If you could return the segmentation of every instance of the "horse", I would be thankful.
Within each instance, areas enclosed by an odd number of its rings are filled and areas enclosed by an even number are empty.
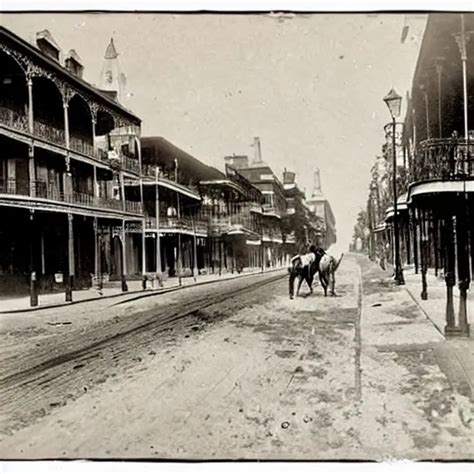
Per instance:
[[[319,264],[319,278],[324,291],[325,296],[327,296],[327,290],[330,286],[331,295],[336,297],[335,290],[335,273],[341,262],[344,255],[344,253],[342,253],[338,261],[332,256],[326,254],[320,259]]]
[[[290,275],[289,280],[289,295],[292,300],[294,296],[294,282],[297,277],[299,278],[296,294],[298,297],[300,288],[304,280],[306,281],[311,293],[313,292],[312,283],[315,275],[318,271],[321,258],[325,255],[325,251],[322,248],[311,245],[308,254],[296,255],[291,260],[291,265],[288,269]]]

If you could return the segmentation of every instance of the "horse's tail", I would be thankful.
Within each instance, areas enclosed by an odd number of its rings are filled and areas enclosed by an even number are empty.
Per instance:
[[[340,264],[343,258],[344,254],[345,253],[342,253],[334,268],[334,272],[336,271]]]

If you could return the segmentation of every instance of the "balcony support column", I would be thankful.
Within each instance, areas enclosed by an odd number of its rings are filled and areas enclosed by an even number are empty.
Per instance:
[[[223,275],[222,274],[222,261],[223,257],[222,252],[222,243],[220,238],[218,242],[219,254],[219,276]]]
[[[464,122],[464,134],[466,141],[468,138],[468,104],[467,81],[467,44],[469,41],[471,32],[465,32],[465,23],[464,14],[460,14],[461,26],[461,32],[455,35],[455,37],[459,50],[461,58],[462,66],[463,92],[463,100]]]
[[[439,267],[439,262],[438,241],[438,221],[435,212],[432,212],[432,228],[431,226],[433,239],[434,253],[434,254],[435,276],[438,277]]]
[[[68,101],[65,99],[63,99],[64,119],[65,140],[65,145],[68,150],[70,147],[69,123],[68,105]]]
[[[455,252],[454,237],[453,218],[447,211],[444,229],[445,267],[446,297],[446,325],[444,329],[445,336],[455,335],[456,331],[453,297],[453,288],[456,282],[455,271]]]
[[[63,174],[63,192],[66,197],[65,199],[68,200],[67,196],[70,196],[72,200],[73,189],[72,176],[71,169],[69,152],[68,151],[65,160],[65,171]]]
[[[121,288],[123,292],[127,292],[128,291],[128,287],[126,279],[127,271],[127,262],[126,241],[125,220],[123,220],[122,223],[121,235],[122,245],[122,263]]]
[[[46,273],[45,254],[45,248],[44,233],[44,229],[41,229],[40,237],[40,241],[41,261],[41,275],[44,277]]]
[[[34,249],[35,227],[34,210],[30,209],[30,234],[29,238],[30,242],[30,306],[33,307],[38,306],[38,292],[37,275],[35,270],[34,257]]]
[[[28,157],[29,155],[28,164],[29,185],[30,191],[30,195],[31,197],[35,197],[35,193],[36,173],[34,155],[34,148],[33,144],[30,144],[28,148]]]
[[[28,95],[28,130],[31,135],[35,134],[34,133],[34,122],[33,99],[33,82],[31,77],[28,77],[27,81]],[[34,185],[36,178],[34,156],[34,147],[32,142],[29,147],[29,173],[30,195],[32,197],[34,197],[34,192],[35,190]]]
[[[457,249],[458,282],[459,292],[459,304],[458,319],[460,335],[469,337],[469,325],[467,317],[467,292],[469,288],[471,275],[470,274],[469,249],[468,236],[467,213],[467,195],[464,195],[461,202],[456,207],[458,210],[456,221]]]
[[[236,242],[232,242],[231,245],[231,273],[233,274],[236,268],[236,264],[235,249]]]
[[[419,270],[419,241],[418,226],[417,209],[413,207],[412,214],[412,222],[413,244],[413,251],[415,271],[415,274],[418,274]]]
[[[197,260],[197,240],[196,231],[195,220],[193,215],[191,215],[192,224],[193,230],[193,266],[192,273],[195,280],[199,272]]]
[[[93,169],[93,177],[94,197],[98,198],[100,195],[98,182],[97,175],[97,168],[94,164]]]
[[[94,233],[94,257],[95,255],[94,264],[94,275],[97,289],[101,290],[102,288],[101,262],[100,239],[98,225],[98,218],[94,217],[93,223]]]
[[[96,118],[93,113],[91,122],[92,134],[92,142],[94,154],[95,156],[96,150]]]
[[[158,278],[161,274],[162,270],[161,255],[161,250],[160,227],[160,205],[159,182],[159,169],[160,168],[156,167],[155,172],[155,208],[156,230],[156,273]]]
[[[408,210],[407,212],[406,226],[405,228],[406,232],[405,236],[406,248],[406,253],[407,265],[411,265],[412,261],[411,254],[411,248],[410,229],[411,231],[410,214]]]
[[[34,134],[34,121],[33,100],[33,82],[31,77],[28,77],[27,81],[28,95],[28,130],[30,134]]]
[[[422,283],[421,300],[428,300],[427,281],[426,277],[427,273],[428,257],[429,247],[429,243],[428,236],[426,230],[427,225],[426,220],[426,213],[424,209],[421,214],[421,223],[420,221],[421,229],[421,269]]]
[[[73,217],[72,213],[67,215],[68,229],[68,270],[65,285],[65,300],[69,302],[73,300],[72,293],[73,289],[75,269],[74,252],[74,244],[73,221]]]
[[[142,248],[142,275],[144,278],[143,282],[147,280],[145,280],[146,270],[146,220],[142,219]],[[145,282],[145,286],[144,290],[146,288],[146,284]]]

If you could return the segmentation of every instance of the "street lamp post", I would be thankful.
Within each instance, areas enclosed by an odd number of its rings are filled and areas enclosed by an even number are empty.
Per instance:
[[[400,257],[399,234],[398,224],[397,207],[396,170],[396,119],[400,114],[402,97],[397,94],[393,88],[392,88],[388,94],[383,99],[390,111],[392,119],[392,146],[393,168],[393,207],[394,211],[393,222],[394,233],[395,255],[395,280],[398,285],[404,285],[405,283]]]

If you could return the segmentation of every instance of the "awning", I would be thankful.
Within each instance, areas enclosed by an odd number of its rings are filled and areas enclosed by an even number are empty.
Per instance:
[[[412,202],[413,197],[423,195],[447,193],[474,193],[474,180],[469,180],[445,181],[438,180],[434,181],[428,181],[413,183],[409,186],[408,197],[408,203]]]
[[[388,226],[384,223],[383,224],[379,224],[373,231],[374,233],[378,233],[382,232],[386,230]]]
[[[170,180],[163,178],[158,178],[158,186],[161,187],[166,188],[196,200],[201,201],[201,198],[199,194],[191,189],[185,186]],[[143,186],[156,186],[156,180],[150,179],[143,179]],[[135,180],[131,185],[139,186],[139,182],[138,184]]]

